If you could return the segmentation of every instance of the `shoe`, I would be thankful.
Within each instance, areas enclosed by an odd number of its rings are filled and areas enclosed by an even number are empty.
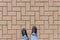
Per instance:
[[[33,26],[32,30],[32,34],[33,33],[37,34],[37,30],[36,26]]]
[[[21,32],[22,32],[22,36],[26,35],[27,37],[27,32],[25,28],[23,28]]]

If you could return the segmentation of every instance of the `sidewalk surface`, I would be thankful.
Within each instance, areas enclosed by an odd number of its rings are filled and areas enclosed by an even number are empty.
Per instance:
[[[22,38],[21,34],[21,30],[22,28],[26,28],[28,33],[29,39],[30,40],[31,40],[31,32],[32,26],[36,25],[36,26],[38,30],[36,31],[38,31],[37,35],[39,39],[40,40],[60,40],[60,0],[0,0],[0,40],[21,40],[21,36]]]

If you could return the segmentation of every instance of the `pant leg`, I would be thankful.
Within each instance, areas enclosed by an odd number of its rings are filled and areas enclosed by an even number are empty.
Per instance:
[[[37,35],[34,33],[32,33],[31,38],[31,40],[38,40]]]
[[[22,38],[22,40],[28,40],[28,38],[25,34]]]

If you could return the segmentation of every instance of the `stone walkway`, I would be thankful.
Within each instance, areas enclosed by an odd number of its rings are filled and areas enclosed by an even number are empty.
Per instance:
[[[39,40],[60,40],[60,0],[0,0],[0,40],[21,40],[21,36],[22,38],[21,34],[21,30],[22,28],[26,28],[28,33],[29,39],[30,40],[32,39],[30,39],[31,35],[31,32],[32,26],[36,25],[34,26],[36,26],[38,30],[36,31],[38,31],[37,35],[38,35]]]

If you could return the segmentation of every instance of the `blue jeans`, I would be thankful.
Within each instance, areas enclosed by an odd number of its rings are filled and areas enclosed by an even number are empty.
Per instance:
[[[31,36],[31,40],[38,40],[37,35],[34,33],[32,33]],[[22,40],[28,40],[28,38],[25,34],[22,38]]]

